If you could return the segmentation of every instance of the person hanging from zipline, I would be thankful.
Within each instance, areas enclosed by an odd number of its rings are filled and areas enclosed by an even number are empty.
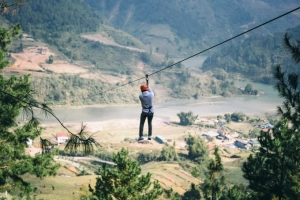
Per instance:
[[[143,140],[143,134],[144,124],[147,117],[148,125],[148,140],[151,140],[152,134],[152,121],[154,114],[153,102],[154,94],[150,87],[149,86],[149,78],[147,73],[146,76],[146,84],[140,85],[141,93],[139,96],[139,100],[140,98],[142,108],[142,112],[140,116],[139,136],[138,140]]]

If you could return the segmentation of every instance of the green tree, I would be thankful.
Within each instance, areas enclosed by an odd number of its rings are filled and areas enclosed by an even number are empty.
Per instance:
[[[258,94],[258,90],[253,89],[253,88],[252,84],[250,84],[248,83],[244,89],[243,93],[246,94],[257,95]]]
[[[232,113],[230,117],[231,117],[231,120],[235,122],[244,121],[246,117],[246,115],[244,113],[240,112],[235,112],[233,113]]]
[[[261,135],[258,137],[261,147],[255,155],[250,155],[247,161],[243,166],[244,177],[249,181],[249,186],[255,193],[259,199],[297,199],[300,195],[300,165],[299,161],[300,157],[300,148],[299,150],[300,138],[299,130],[300,126],[300,103],[299,98],[300,94],[299,87],[299,75],[295,73],[291,73],[287,74],[281,70],[280,66],[275,67],[274,77],[277,82],[275,87],[279,93],[280,97],[284,98],[284,102],[282,107],[278,106],[277,112],[281,115],[281,119],[275,126],[273,130],[273,134],[261,132]],[[290,42],[290,35],[286,34],[285,37],[285,45],[292,53],[294,60],[299,64],[300,50],[299,40],[295,45]]]
[[[197,186],[193,183],[192,182],[191,187],[188,191],[187,190],[184,194],[182,198],[182,200],[191,200],[200,199],[201,197],[200,191],[198,187],[199,186]]]
[[[250,200],[251,198],[251,192],[243,185],[233,185],[233,186],[229,188],[226,192],[223,193],[220,199],[221,200],[245,200],[249,199]],[[254,198],[252,198],[252,199],[256,199]]]
[[[27,174],[32,174],[42,178],[51,175],[55,175],[59,165],[54,163],[51,154],[40,154],[33,157],[26,155],[25,150],[28,146],[27,143],[29,139],[33,140],[41,135],[42,130],[39,126],[39,122],[36,117],[33,108],[29,105],[34,105],[37,103],[33,98],[28,75],[18,77],[12,76],[8,79],[0,75],[0,146],[0,192],[7,191],[12,191],[17,188],[28,194],[33,191],[33,187],[27,182],[23,180],[22,175]],[[6,58],[7,46],[11,41],[11,37],[15,37],[20,31],[20,26],[16,25],[9,30],[0,27],[0,69],[2,69],[8,65],[8,62]],[[23,117],[24,121],[20,123],[16,120],[23,110],[24,115]],[[43,105],[45,109],[47,109],[47,105]],[[43,149],[46,153],[47,148]]]
[[[251,93],[253,91],[253,87],[251,83],[250,85],[249,82],[244,89],[244,92],[247,93]]]
[[[212,159],[208,165],[208,175],[207,177],[201,185],[200,187],[203,194],[204,199],[209,200],[215,200],[220,199],[221,196],[225,186],[225,177],[222,175],[223,167],[221,160],[221,158],[218,152],[218,148],[216,147],[215,146],[214,153],[215,158],[214,160]]]
[[[167,161],[179,161],[179,158],[175,148],[175,141],[173,145],[169,145],[166,143],[165,143],[163,148],[162,149],[160,157],[160,160]]]
[[[229,123],[231,120],[231,115],[229,114],[224,114],[224,117],[227,123]]]
[[[52,55],[50,55],[48,59],[48,63],[51,64],[54,62],[54,56]]]
[[[255,155],[250,155],[247,160],[243,165],[244,176],[249,182],[249,188],[256,192],[256,196],[261,199],[271,199],[275,198],[282,199],[296,199],[300,194],[299,186],[297,190],[299,178],[299,153],[296,146],[299,146],[299,140],[295,136],[295,132],[289,128],[289,124],[288,120],[282,120],[275,126],[273,135],[262,131],[258,139],[261,145],[261,147]]]
[[[186,113],[185,112],[181,112],[177,114],[178,118],[179,116],[180,122],[179,124],[185,126],[192,125],[195,121],[197,119],[198,115],[194,116],[192,111],[190,111]]]
[[[12,76],[8,78],[0,75],[0,159],[0,192],[7,191],[19,191],[28,195],[33,191],[33,187],[30,183],[23,180],[22,175],[27,174],[35,175],[40,178],[51,175],[55,175],[59,165],[54,163],[51,152],[53,145],[47,140],[40,137],[43,128],[38,127],[40,123],[36,114],[36,109],[40,109],[46,116],[51,115],[67,130],[70,135],[70,139],[67,144],[65,150],[72,152],[81,152],[88,154],[94,152],[94,145],[98,144],[92,136],[88,136],[84,130],[85,126],[83,126],[78,134],[74,134],[66,128],[62,122],[55,116],[51,109],[44,103],[40,103],[33,98],[33,93],[29,79],[29,75],[20,76],[18,77]],[[8,65],[7,54],[7,47],[11,42],[11,38],[19,34],[21,29],[19,25],[14,25],[8,30],[0,26],[0,70]],[[26,154],[24,150],[28,147],[27,143],[29,139],[33,140],[39,137],[42,149],[42,154],[37,154],[33,157]],[[23,114],[22,123],[17,120],[21,113]]]
[[[167,199],[178,200],[182,200],[182,198],[180,194],[176,192],[174,192],[172,188],[165,190],[164,198],[165,197]]]
[[[191,159],[201,163],[202,162],[207,159],[208,155],[208,148],[206,144],[199,136],[195,136],[189,135],[189,136],[186,140],[188,151],[188,157]]]
[[[99,176],[96,180],[96,184],[93,190],[90,185],[90,189],[95,199],[108,200],[118,199],[122,200],[133,199],[149,199],[149,200],[158,198],[163,192],[160,185],[157,181],[151,182],[151,174],[141,175],[141,168],[137,161],[132,161],[128,156],[128,151],[123,148],[121,151],[113,155],[113,161],[117,165],[113,168],[109,168],[105,165],[99,169]]]

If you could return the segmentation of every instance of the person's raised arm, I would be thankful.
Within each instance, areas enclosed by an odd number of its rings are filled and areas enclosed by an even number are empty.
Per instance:
[[[149,86],[149,81],[148,74],[146,74],[146,81],[147,87],[149,87],[148,84]]]

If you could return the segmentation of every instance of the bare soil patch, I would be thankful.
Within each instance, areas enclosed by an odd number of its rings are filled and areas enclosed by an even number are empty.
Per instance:
[[[11,53],[11,57],[16,61],[10,66],[5,68],[4,71],[9,72],[13,71],[22,72],[27,72],[27,73],[31,71],[39,72],[43,72],[46,70],[50,70],[56,73],[85,73],[88,71],[87,70],[79,66],[73,65],[65,61],[57,61],[52,64],[47,64],[50,55],[54,55],[54,53],[49,50],[48,47],[42,46],[36,46],[34,47],[29,47],[23,50],[23,52],[19,53]]]
[[[50,70],[56,73],[70,73],[74,74],[81,73],[86,73],[87,71],[87,70],[81,67],[64,62],[58,63],[60,62],[56,62],[53,64],[43,64],[43,68]]]
[[[88,40],[97,41],[104,44],[118,47],[126,49],[131,51],[144,52],[146,51],[144,50],[132,47],[124,46],[121,45],[117,43],[112,39],[114,38],[109,38],[102,36],[104,35],[98,34],[91,34],[87,35],[82,35],[82,37],[88,39]]]

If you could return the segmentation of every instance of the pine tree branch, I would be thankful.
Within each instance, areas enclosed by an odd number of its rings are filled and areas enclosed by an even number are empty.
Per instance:
[[[291,53],[293,58],[296,63],[299,63],[300,61],[300,41],[298,40],[297,40],[295,45],[292,44],[290,40],[292,37],[292,35],[288,33],[286,33],[284,37],[284,43],[287,50]]]
[[[30,100],[29,102],[21,98],[17,97],[2,90],[0,90],[0,92],[4,93],[4,94],[13,98],[18,101],[23,103],[29,106],[29,108],[23,107],[29,110],[26,111],[29,111],[31,116],[32,116],[32,120],[31,118],[32,123],[36,123],[38,121],[37,120],[34,116],[34,108],[36,108],[40,109],[45,112],[45,115],[49,114],[55,118],[59,123],[70,135],[70,139],[65,148],[65,150],[71,151],[69,152],[75,151],[75,152],[82,147],[82,149],[85,154],[89,154],[93,152],[94,150],[93,144],[97,147],[97,146],[101,146],[93,137],[93,135],[86,136],[85,130],[86,126],[82,124],[81,128],[78,134],[75,134],[70,131],[53,112],[51,108],[50,108],[44,103],[40,103],[35,100],[29,95],[30,96]],[[51,142],[45,139],[40,138],[42,149],[43,147],[43,153],[46,153],[48,148],[51,143]]]

